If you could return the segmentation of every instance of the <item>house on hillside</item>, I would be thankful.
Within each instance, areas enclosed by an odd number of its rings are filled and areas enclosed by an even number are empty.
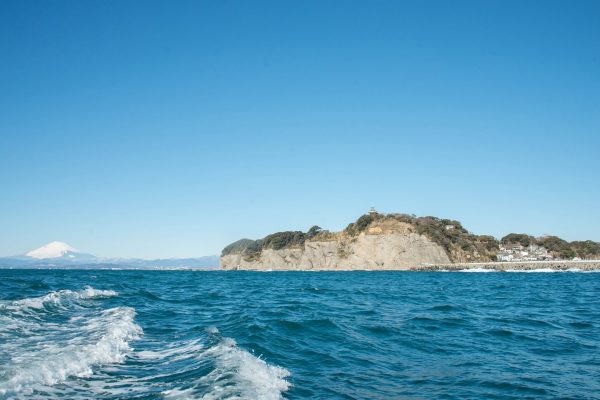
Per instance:
[[[538,261],[548,261],[553,259],[553,257],[544,247],[533,244],[526,247],[517,243],[512,244],[502,244],[498,253],[497,254],[497,260],[504,262],[515,262]]]

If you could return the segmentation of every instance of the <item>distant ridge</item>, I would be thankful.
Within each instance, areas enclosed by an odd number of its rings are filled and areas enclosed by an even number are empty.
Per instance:
[[[12,267],[25,268],[45,268],[49,267],[66,268],[179,268],[206,268],[219,266],[219,257],[215,255],[192,258],[153,259],[149,260],[136,258],[137,259],[117,258],[105,258],[97,257],[91,254],[80,252],[73,247],[66,243],[58,241],[52,241],[52,242],[27,252],[23,255],[0,258],[0,268],[8,268]]]
[[[51,260],[54,262],[66,261],[67,262],[83,262],[81,261],[90,262],[97,258],[90,254],[80,252],[66,243],[58,241],[54,241],[30,251],[25,254],[25,257],[36,260]]]

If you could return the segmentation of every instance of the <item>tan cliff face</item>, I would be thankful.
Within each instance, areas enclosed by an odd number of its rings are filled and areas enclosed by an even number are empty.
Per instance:
[[[221,260],[221,268],[231,270],[316,270],[327,269],[336,270],[359,269],[406,269],[431,264],[444,264],[452,262],[443,248],[425,236],[417,233],[412,225],[394,220],[383,219],[374,221],[363,231],[353,236],[344,232],[318,235],[313,239],[307,240],[300,245],[278,249],[266,248],[251,256],[242,251],[222,255]]]

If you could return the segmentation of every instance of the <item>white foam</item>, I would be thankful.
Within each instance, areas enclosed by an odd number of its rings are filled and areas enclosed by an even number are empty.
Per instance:
[[[215,345],[198,354],[198,358],[214,360],[215,369],[208,374],[200,378],[196,384],[188,388],[176,388],[162,392],[166,399],[191,399],[214,400],[220,399],[239,400],[245,399],[260,400],[278,400],[283,398],[282,394],[289,389],[291,385],[286,379],[290,375],[289,371],[282,367],[271,365],[259,357],[253,355],[247,351],[239,348],[233,339],[225,338]],[[208,391],[200,395],[196,394],[199,386],[208,387]],[[218,332],[215,327],[214,331]]]
[[[263,360],[238,347],[233,339],[226,338],[222,342],[206,351],[205,355],[215,355],[217,368],[201,379],[212,382],[211,391],[201,398],[207,400],[227,398],[232,399],[276,400],[281,398],[281,394],[289,389],[290,385],[285,379],[290,375],[286,369],[268,364]]]
[[[79,298],[86,299],[101,297],[111,297],[116,296],[119,294],[112,290],[103,290],[95,289],[91,286],[87,286],[82,290],[76,292]]]
[[[457,272],[480,272],[485,273],[494,272],[498,272],[498,271],[493,269],[487,268],[469,268],[465,269],[462,269]]]
[[[198,352],[202,351],[204,347],[200,341],[201,340],[193,340],[185,342],[178,342],[167,344],[165,348],[155,351],[151,350],[137,351],[131,356],[141,360],[151,360],[156,363],[170,364],[175,362],[197,357]],[[166,345],[159,342],[157,345],[163,347]]]
[[[525,269],[515,270],[517,269],[510,270],[506,270],[506,272],[531,273],[550,273],[571,272],[581,272],[581,270],[579,269],[574,269],[564,270],[549,268],[539,268],[537,269]]]
[[[87,285],[84,289],[77,291],[67,290],[53,291],[43,296],[29,298],[13,301],[5,301],[0,303],[0,309],[5,309],[15,311],[21,311],[27,309],[42,309],[47,305],[53,305],[60,306],[66,301],[85,299],[102,298],[117,296],[119,294],[112,290],[101,290],[95,289]]]
[[[174,342],[145,342],[143,351],[134,351],[130,344],[142,335],[142,329],[134,321],[135,309],[127,307],[117,307],[102,311],[87,299],[116,296],[117,292],[87,287],[78,291],[64,290],[51,292],[44,296],[2,303],[10,308],[9,312],[0,312],[0,337],[3,341],[2,351],[6,356],[0,368],[0,398],[23,399],[40,399],[58,397],[66,394],[63,382],[69,389],[67,398],[86,399],[108,394],[117,398],[126,398],[144,394],[156,379],[188,371],[193,367],[210,373],[193,379],[176,382],[162,394],[169,399],[233,399],[279,400],[291,385],[286,378],[290,375],[286,369],[269,363],[239,347],[233,339],[222,338],[217,327],[207,327],[208,343],[205,336]],[[143,377],[124,376],[114,381],[114,373],[122,368],[118,363],[122,363],[129,359],[144,373]],[[82,380],[76,378],[91,378]]]
[[[83,325],[70,327],[51,325],[38,327],[39,335],[12,341],[11,359],[5,367],[0,384],[0,395],[9,395],[13,397],[28,395],[38,390],[64,382],[70,377],[87,377],[93,374],[94,367],[114,363],[122,363],[132,350],[129,344],[143,333],[141,327],[134,323],[135,311],[128,307],[118,307],[102,311],[99,316],[86,319]]]

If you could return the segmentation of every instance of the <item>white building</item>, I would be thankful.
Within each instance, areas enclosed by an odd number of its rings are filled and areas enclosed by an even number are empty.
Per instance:
[[[533,244],[529,246],[525,247],[520,244],[508,244],[500,246],[500,250],[497,254],[497,261],[510,262],[537,261],[545,261],[552,260],[553,258],[544,247]]]

